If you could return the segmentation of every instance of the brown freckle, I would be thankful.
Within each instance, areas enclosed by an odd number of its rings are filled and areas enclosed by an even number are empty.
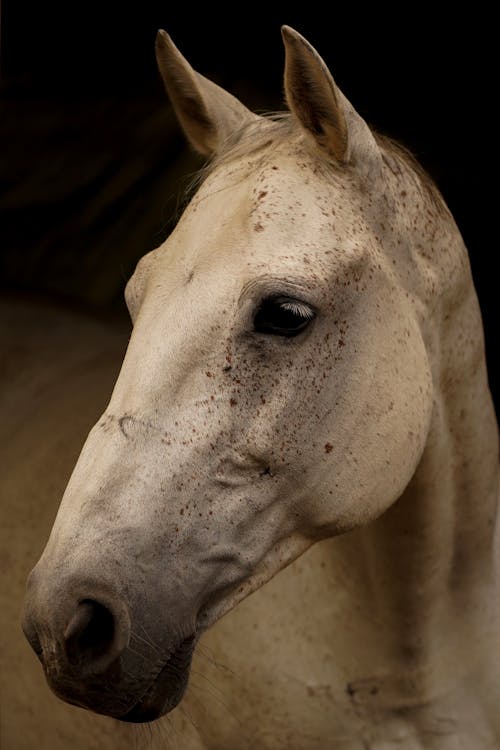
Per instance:
[[[184,508],[181,508],[180,511],[180,515],[184,515]]]
[[[206,371],[206,373],[205,373],[207,377],[213,377],[213,375],[210,371]]]
[[[324,445],[325,453],[331,453],[333,449],[333,445],[328,442]]]
[[[257,222],[253,227],[254,231],[260,232],[264,230],[264,227],[261,222]]]
[[[235,406],[237,404],[237,400],[233,398],[230,399],[230,404],[231,406]]]
[[[338,341],[338,347],[340,348],[344,346],[344,342],[343,339],[340,338]]]
[[[267,194],[267,190],[263,190],[261,191],[260,191],[257,197],[258,200],[262,200]]]

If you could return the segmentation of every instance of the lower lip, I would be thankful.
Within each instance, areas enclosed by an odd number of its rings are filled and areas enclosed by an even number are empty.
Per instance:
[[[162,716],[164,712],[154,708],[150,708],[148,709],[143,707],[142,703],[136,705],[133,709],[123,716],[118,717],[118,721],[133,723],[143,723],[152,722]]]

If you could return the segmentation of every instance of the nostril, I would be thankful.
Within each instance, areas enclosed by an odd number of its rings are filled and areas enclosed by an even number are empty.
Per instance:
[[[97,670],[104,666],[103,659],[108,663],[114,655],[115,627],[114,615],[103,605],[96,601],[90,599],[86,599],[79,602],[64,631],[65,650],[68,661],[74,666],[86,667],[91,671]]]

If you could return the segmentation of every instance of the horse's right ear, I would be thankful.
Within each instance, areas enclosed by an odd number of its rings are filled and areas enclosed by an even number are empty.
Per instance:
[[[170,37],[165,31],[161,30],[157,33],[156,46],[156,55],[159,68],[166,90],[179,121],[189,141],[196,150],[206,156],[210,156],[217,151],[228,136],[243,125],[258,118],[237,99],[220,87],[195,71],[175,46]]]

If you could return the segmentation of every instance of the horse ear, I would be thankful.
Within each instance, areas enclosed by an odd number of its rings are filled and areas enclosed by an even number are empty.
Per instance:
[[[286,98],[289,108],[296,116],[304,129],[312,136],[321,149],[337,162],[344,163],[352,161],[354,152],[375,146],[374,138],[365,122],[357,113],[336,85],[329,70],[320,56],[304,37],[288,26],[282,26],[282,33],[285,49],[285,71],[284,82]]]
[[[195,71],[175,46],[170,37],[165,31],[161,30],[157,33],[156,46],[156,55],[159,68],[167,93],[182,127],[189,141],[196,150],[206,156],[212,155],[230,134],[247,122],[257,119],[240,101],[220,87]]]

